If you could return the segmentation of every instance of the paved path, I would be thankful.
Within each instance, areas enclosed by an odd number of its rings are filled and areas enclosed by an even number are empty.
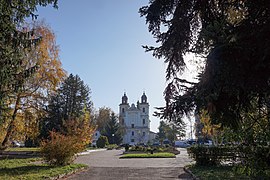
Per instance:
[[[96,152],[92,152],[87,155],[83,155],[78,157],[75,162],[80,163],[86,164],[90,167],[87,170],[77,173],[66,178],[72,180],[122,180],[120,179],[127,180],[136,180],[151,179],[155,180],[168,179],[192,179],[188,174],[184,172],[183,167],[191,162],[189,158],[185,149],[180,149],[181,153],[174,158],[168,158],[146,159],[119,159],[123,152],[122,150],[112,150]]]

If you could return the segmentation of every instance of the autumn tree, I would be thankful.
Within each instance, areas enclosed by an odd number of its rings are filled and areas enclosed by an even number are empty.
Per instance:
[[[96,126],[94,125],[90,115],[90,111],[85,108],[82,115],[73,119],[65,120],[63,123],[64,128],[65,126],[65,130],[64,134],[67,136],[74,137],[76,140],[77,138],[78,145],[77,145],[80,150],[83,150],[87,145],[91,143],[92,137],[96,129]]]
[[[114,143],[115,144],[120,144],[122,141],[122,137],[124,130],[121,126],[120,126],[118,117],[115,114],[110,107],[100,107],[95,113],[94,122],[97,127],[97,130],[99,130],[101,134],[102,135],[107,137],[110,144]]]
[[[206,110],[201,110],[199,115],[199,119],[202,126],[202,135],[204,140],[209,139],[213,140],[214,144],[217,145],[218,143],[218,136],[222,135],[221,124],[213,124],[209,115]]]
[[[64,121],[62,125],[66,127],[66,133],[50,131],[50,135],[48,139],[43,140],[41,143],[41,153],[43,154],[45,161],[52,165],[64,165],[72,163],[75,159],[76,154],[83,151],[90,142],[95,131],[95,127],[91,123],[91,117],[88,110],[84,109],[84,114],[77,118]]]
[[[33,37],[34,31],[33,29],[27,30],[22,27],[23,22],[26,18],[31,17],[34,19],[38,16],[35,13],[38,5],[41,6],[46,6],[49,4],[53,4],[56,9],[57,5],[57,0],[44,0],[22,1],[16,0],[12,1],[2,0],[0,2],[0,48],[1,46],[0,57],[1,61],[0,62],[0,123],[3,123],[6,115],[9,111],[9,96],[20,89],[22,85],[29,76],[35,72],[38,66],[36,64],[26,69],[21,66],[25,60],[25,55],[40,42],[41,37]]]
[[[112,109],[108,107],[102,107],[98,109],[95,113],[94,121],[97,127],[97,128],[100,132],[104,131],[105,128],[107,124],[110,120],[111,112],[112,114]]]
[[[8,125],[6,134],[4,140],[3,138],[2,146],[5,146],[12,134],[15,135],[15,133],[24,135],[26,139],[33,138],[37,137],[38,133],[39,119],[47,113],[44,110],[44,104],[48,103],[48,96],[56,91],[56,89],[65,76],[65,72],[62,67],[59,58],[59,48],[56,44],[55,36],[51,29],[43,22],[37,22],[34,24],[26,26],[30,29],[35,29],[34,37],[42,37],[41,41],[36,47],[25,54],[25,60],[21,63],[21,68],[26,70],[34,66],[39,65],[35,73],[34,73],[21,84],[21,88],[11,94],[10,93],[9,104],[12,104],[9,118],[7,118],[6,122]]]

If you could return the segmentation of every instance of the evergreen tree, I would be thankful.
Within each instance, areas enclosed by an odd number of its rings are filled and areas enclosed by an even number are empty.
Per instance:
[[[120,126],[118,121],[117,118],[113,112],[112,112],[110,116],[110,118],[106,125],[104,129],[101,133],[102,134],[108,138],[109,144],[120,144],[122,141],[122,134]]]
[[[269,158],[270,122],[270,40],[270,5],[269,0],[183,0],[179,1],[173,0],[150,0],[148,5],[140,9],[141,15],[146,17],[146,21],[149,25],[149,30],[153,35],[159,45],[158,47],[145,47],[147,51],[152,51],[155,57],[164,59],[167,65],[166,78],[169,82],[165,92],[166,107],[160,109],[159,115],[165,119],[170,119],[174,116],[181,117],[205,110],[207,110],[207,122],[204,127],[204,133],[215,134],[213,126],[218,127],[217,137],[221,133],[220,129],[225,129],[233,142],[239,142],[238,147],[250,145],[250,150],[241,152],[244,158],[242,171],[254,177],[265,173],[265,169],[269,169]],[[202,66],[197,82],[189,82],[181,77],[186,65],[183,57],[189,53],[193,53],[202,58],[202,62],[195,60],[195,64]],[[267,150],[260,149],[266,146]]]
[[[91,111],[92,103],[90,100],[90,90],[88,86],[84,84],[84,83],[77,74],[75,77],[71,73],[60,88],[59,93],[60,98],[63,102],[63,118],[66,120],[78,117],[82,115],[85,106],[87,110]]]
[[[48,95],[54,93],[62,81],[66,76],[59,59],[59,48],[56,43],[53,31],[43,22],[36,22],[31,25],[26,26],[30,29],[35,28],[34,37],[42,37],[40,43],[33,49],[29,49],[29,52],[26,52],[27,56],[25,56],[24,60],[20,67],[21,70],[26,70],[30,67],[38,64],[37,70],[21,84],[21,87],[16,92],[11,89],[10,90],[11,95],[8,102],[9,103],[10,113],[6,115],[7,120],[4,124],[0,124],[0,127],[9,127],[3,131],[3,140],[1,142],[2,146],[6,146],[11,139],[24,140],[25,138],[29,142],[34,142],[28,139],[35,139],[38,134],[38,129],[39,119],[44,116],[44,104],[48,104]],[[29,146],[29,143],[25,144]]]
[[[263,109],[270,109],[269,101],[270,93],[269,78],[270,80],[270,55],[269,51],[270,43],[270,4],[268,0],[255,1],[253,0],[184,0],[179,1],[171,0],[150,0],[148,6],[145,6],[140,9],[141,16],[145,16],[149,30],[153,35],[159,45],[158,47],[153,47],[145,46],[146,50],[153,52],[153,55],[158,58],[164,58],[167,65],[166,78],[169,82],[165,92],[166,107],[161,109],[161,117],[169,119],[174,115],[179,116],[189,115],[196,109],[198,110],[207,109],[213,124],[222,123],[223,126],[228,126],[236,129],[241,127],[241,123],[245,121],[244,113],[252,108],[255,103],[259,112]],[[183,57],[189,53],[195,53],[203,59],[201,62],[196,59],[195,64],[203,67],[197,83],[189,82],[185,79],[180,78],[187,65]],[[270,122],[270,111],[267,112],[268,122]]]
[[[21,87],[24,82],[29,76],[35,72],[38,67],[37,64],[28,67],[27,69],[21,68],[21,66],[25,60],[26,53],[36,45],[39,43],[41,38],[34,36],[34,30],[28,30],[23,28],[22,25],[25,19],[29,17],[35,18],[38,16],[34,14],[38,6],[46,6],[49,4],[54,4],[54,7],[57,7],[57,0],[40,0],[26,1],[14,0],[10,1],[4,0],[0,0],[0,45],[1,49],[0,54],[0,124],[4,118],[9,106],[8,101],[13,92],[17,92]]]
[[[158,128],[157,139],[159,139],[159,141],[163,142],[163,140],[167,138],[166,135],[166,123],[164,121],[160,121],[160,124]]]
[[[71,74],[69,76],[63,83],[58,90],[57,94],[51,97],[51,101],[47,107],[48,117],[44,119],[41,128],[41,132],[42,136],[46,137],[49,135],[49,131],[53,130],[58,131],[65,133],[67,127],[64,127],[65,121],[73,120],[72,121],[76,120],[85,114],[86,111],[92,114],[92,102],[90,99],[90,90],[88,86],[82,81],[78,75],[75,76]]]

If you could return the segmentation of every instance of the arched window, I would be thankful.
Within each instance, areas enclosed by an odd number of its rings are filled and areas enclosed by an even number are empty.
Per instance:
[[[132,136],[134,136],[134,131],[132,131]]]
[[[145,108],[143,108],[143,112],[145,112]]]
[[[143,126],[145,123],[145,119],[143,119]]]
[[[123,109],[122,107],[122,113],[126,112],[125,111],[124,107]]]

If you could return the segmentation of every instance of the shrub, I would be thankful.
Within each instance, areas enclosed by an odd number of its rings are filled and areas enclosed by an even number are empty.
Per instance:
[[[108,143],[108,138],[105,136],[100,136],[96,143],[97,147],[99,148],[103,148],[110,143]]]
[[[175,154],[175,155],[180,154],[180,150],[179,152],[175,147],[171,146],[167,147],[165,150],[164,148],[164,152],[167,152]]]
[[[195,160],[197,165],[201,165],[205,166],[212,165],[218,165],[223,160],[233,160],[237,154],[237,149],[233,147],[221,146],[205,146],[200,145],[196,146],[192,146],[187,149],[190,156],[192,158]]]
[[[263,176],[267,176],[268,171],[266,171],[270,169],[270,148],[269,146],[255,145],[249,145],[251,146],[243,145],[239,145],[238,148],[239,153],[240,157],[242,163],[241,164],[237,169],[238,172],[243,173],[247,175],[257,177],[260,179],[264,179]]]
[[[80,152],[83,148],[83,146],[79,143],[80,141],[74,136],[66,136],[56,132],[51,131],[53,132],[50,132],[50,138],[49,140],[45,140],[41,142],[41,152],[46,162],[47,162],[51,165],[55,165],[59,166],[63,165],[67,165],[73,162],[76,153]]]
[[[39,145],[37,139],[27,138],[25,141],[25,147],[38,147]]]
[[[129,144],[125,144],[125,150],[126,152],[129,151]]]
[[[130,148],[129,147],[129,151],[142,152],[146,152],[147,150],[147,148],[142,146],[140,146],[136,145],[138,146],[134,146]]]
[[[117,149],[115,148],[119,147],[115,144],[110,144],[106,146],[107,148],[107,150]]]

